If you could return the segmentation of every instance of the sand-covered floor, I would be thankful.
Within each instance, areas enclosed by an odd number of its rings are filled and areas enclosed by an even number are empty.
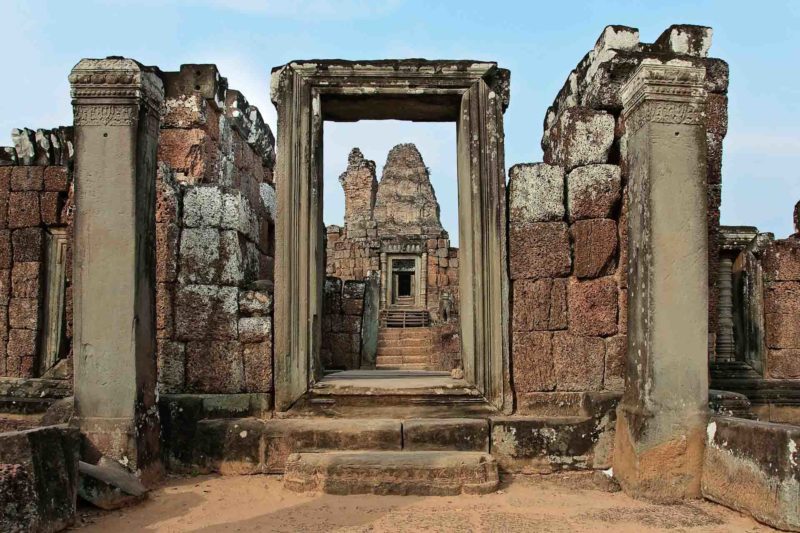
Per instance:
[[[658,506],[634,500],[621,493],[598,490],[591,477],[570,475],[557,477],[520,477],[505,482],[501,490],[490,495],[446,497],[352,496],[334,496],[319,494],[297,494],[284,490],[279,476],[207,476],[166,480],[162,487],[152,492],[148,500],[137,506],[118,511],[104,513],[83,508],[80,512],[81,532],[163,531],[168,532],[198,531],[355,532],[416,532],[420,531],[455,532],[483,531],[490,532],[610,532],[683,531],[713,532],[744,531],[772,531],[748,517],[705,501],[696,501],[676,506]]]

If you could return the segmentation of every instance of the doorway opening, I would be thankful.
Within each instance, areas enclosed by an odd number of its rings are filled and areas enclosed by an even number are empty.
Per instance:
[[[440,381],[451,375],[462,375],[459,317],[457,307],[459,289],[458,272],[458,250],[449,236],[458,233],[458,187],[456,177],[456,133],[452,123],[424,124],[390,120],[332,124],[324,131],[324,199],[332,201],[323,208],[326,225],[324,246],[326,281],[323,297],[321,353],[320,361],[325,379],[338,379],[331,374],[357,370],[374,372],[363,375],[371,380],[384,376],[396,384],[399,373],[413,371],[416,378],[432,371]],[[454,223],[455,228],[446,228],[443,220]],[[348,149],[346,143],[358,145]],[[393,141],[377,140],[380,136]]]
[[[295,61],[273,70],[272,99],[278,109],[278,163],[275,171],[277,192],[274,361],[275,409],[285,411],[301,398],[314,396],[332,377],[350,372],[399,372],[393,368],[380,369],[379,335],[364,322],[406,340],[410,333],[458,317],[459,370],[473,400],[507,413],[512,407],[508,362],[508,283],[506,259],[506,216],[502,116],[508,104],[509,73],[491,62],[427,60],[372,61]],[[374,162],[360,150],[350,151],[343,188],[353,185],[352,204],[343,226],[324,226],[323,173],[325,125],[373,120],[392,120],[452,124],[455,133],[458,230],[455,250],[445,229],[433,222],[440,215],[435,193],[425,194],[425,185],[411,176],[426,168],[419,151],[403,143],[392,148],[386,159],[397,163],[397,187],[380,187],[411,203],[414,209],[395,209],[381,199]],[[349,330],[333,332],[331,321],[337,310],[346,317],[337,328]],[[325,350],[326,342],[349,342],[339,350]],[[334,353],[349,354],[343,361],[333,361]],[[429,363],[418,369],[400,372],[429,372]],[[405,269],[403,261],[414,261],[413,271]],[[357,239],[364,241],[351,251],[351,243]],[[385,238],[380,232],[392,229],[394,234]],[[383,347],[390,347],[394,339],[387,337]],[[451,281],[448,268],[458,272]],[[397,364],[397,359],[385,362],[387,366]]]

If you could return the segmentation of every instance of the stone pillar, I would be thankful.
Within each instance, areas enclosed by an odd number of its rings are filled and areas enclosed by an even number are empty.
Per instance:
[[[420,297],[420,306],[427,309],[428,307],[427,297],[428,271],[428,252],[423,252],[421,256],[419,271]]]
[[[628,224],[629,278],[628,339],[625,393],[619,407],[614,455],[614,472],[627,494],[663,503],[700,496],[700,478],[707,417],[708,385],[708,257],[706,155],[704,68],[646,62],[642,63],[622,90],[627,148],[629,220]]]
[[[88,461],[101,454],[114,458],[148,482],[159,474],[159,426],[155,394],[156,376],[155,339],[155,202],[156,160],[160,110],[164,95],[162,82],[155,72],[129,58],[81,59],[69,76],[74,109],[76,214],[74,224],[74,359],[76,415],[87,444],[84,456]]]
[[[387,294],[388,288],[388,278],[391,274],[387,272],[387,254],[383,251],[380,255],[380,309],[385,309],[387,306],[387,302],[389,298]]]

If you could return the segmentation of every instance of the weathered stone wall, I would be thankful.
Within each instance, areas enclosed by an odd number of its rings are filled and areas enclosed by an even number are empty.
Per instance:
[[[325,282],[323,308],[322,340],[320,358],[324,369],[357,369],[361,367],[362,327],[366,284],[364,280],[350,280],[344,281],[334,277],[328,277]]]
[[[200,392],[215,393],[265,392],[272,391],[271,290],[274,250],[274,190],[271,176],[275,161],[274,138],[258,111],[237,91],[229,89],[213,65],[183,65],[179,72],[165,73],[166,101],[158,149],[159,167],[156,220],[157,240],[157,319],[159,388],[162,393]]]
[[[768,379],[800,379],[800,239],[792,237],[787,239],[773,241],[763,250],[761,259],[763,274],[763,304],[765,341],[766,349],[764,365],[764,376]]]
[[[726,133],[728,68],[723,60],[706,58],[712,30],[695,26],[671,26],[653,44],[639,43],[639,30],[622,26],[607,26],[596,43],[570,75],[546,114],[542,142],[545,163],[514,165],[509,174],[509,265],[512,284],[512,372],[519,411],[524,412],[541,404],[544,392],[564,397],[577,392],[605,390],[623,391],[627,340],[627,169],[624,164],[626,151],[620,89],[639,64],[646,59],[677,60],[706,68],[706,88],[709,93],[707,140],[709,159],[709,234],[712,243],[716,242],[719,223],[719,201],[722,139]],[[714,295],[716,266],[711,266],[710,290]],[[711,296],[710,315],[714,318],[716,297]],[[712,264],[716,262],[716,247],[710,244]],[[713,324],[710,342],[713,350]]]
[[[50,130],[15,129],[11,132],[15,147],[0,147],[0,376],[23,378],[43,377],[71,379],[72,298],[71,294],[72,266],[70,250],[73,206],[72,197],[72,129],[67,127]],[[48,346],[56,354],[48,361],[44,355],[46,338],[53,337],[45,332],[44,328],[60,331],[61,342],[56,346]],[[47,253],[49,235],[54,231],[63,233],[67,248]],[[48,276],[53,276],[58,264],[63,269],[63,287],[55,283],[48,287]],[[63,291],[59,300],[48,293],[57,290]],[[61,303],[60,310],[56,304],[48,307],[46,299]],[[57,320],[57,324],[50,325],[47,320]]]
[[[375,227],[373,223],[373,214],[378,186],[374,161],[365,159],[359,148],[353,148],[348,157],[348,168],[339,176],[339,182],[344,190],[345,200],[345,226],[353,237],[366,236],[373,237],[377,234],[370,235],[364,232]]]

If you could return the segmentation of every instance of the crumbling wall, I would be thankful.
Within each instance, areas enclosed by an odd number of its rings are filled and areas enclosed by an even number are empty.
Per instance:
[[[11,132],[15,147],[0,147],[0,376],[23,378],[45,377],[71,380],[72,294],[71,230],[73,211],[72,167],[73,147],[71,126],[51,130],[16,129]]]
[[[272,174],[275,162],[274,137],[259,113],[238,91],[231,90],[213,65],[183,65],[179,72],[165,73],[165,113],[161,127],[158,154],[159,162],[156,221],[157,241],[157,319],[159,390],[163,393],[218,393],[267,392],[272,391],[272,286],[274,251],[274,193]]]
[[[763,293],[764,333],[766,350],[764,364],[764,376],[768,379],[800,379],[800,239],[793,237],[769,242],[762,252],[761,259],[763,274]]]
[[[722,139],[726,133],[728,68],[724,61],[706,57],[710,43],[711,29],[697,26],[670,26],[653,44],[639,43],[639,30],[622,26],[607,26],[596,43],[569,76],[545,116],[543,139],[544,162],[511,167],[508,196],[509,214],[509,264],[512,289],[512,373],[519,411],[538,409],[547,398],[566,398],[577,393],[602,390],[623,391],[627,344],[627,169],[625,165],[625,126],[622,120],[621,88],[642,61],[652,58],[661,62],[675,59],[706,68],[706,88],[709,93],[707,138],[709,194],[709,239],[716,243],[719,224],[719,201]],[[710,316],[715,321],[716,246],[711,245]],[[713,350],[714,328],[712,321],[710,342]]]

